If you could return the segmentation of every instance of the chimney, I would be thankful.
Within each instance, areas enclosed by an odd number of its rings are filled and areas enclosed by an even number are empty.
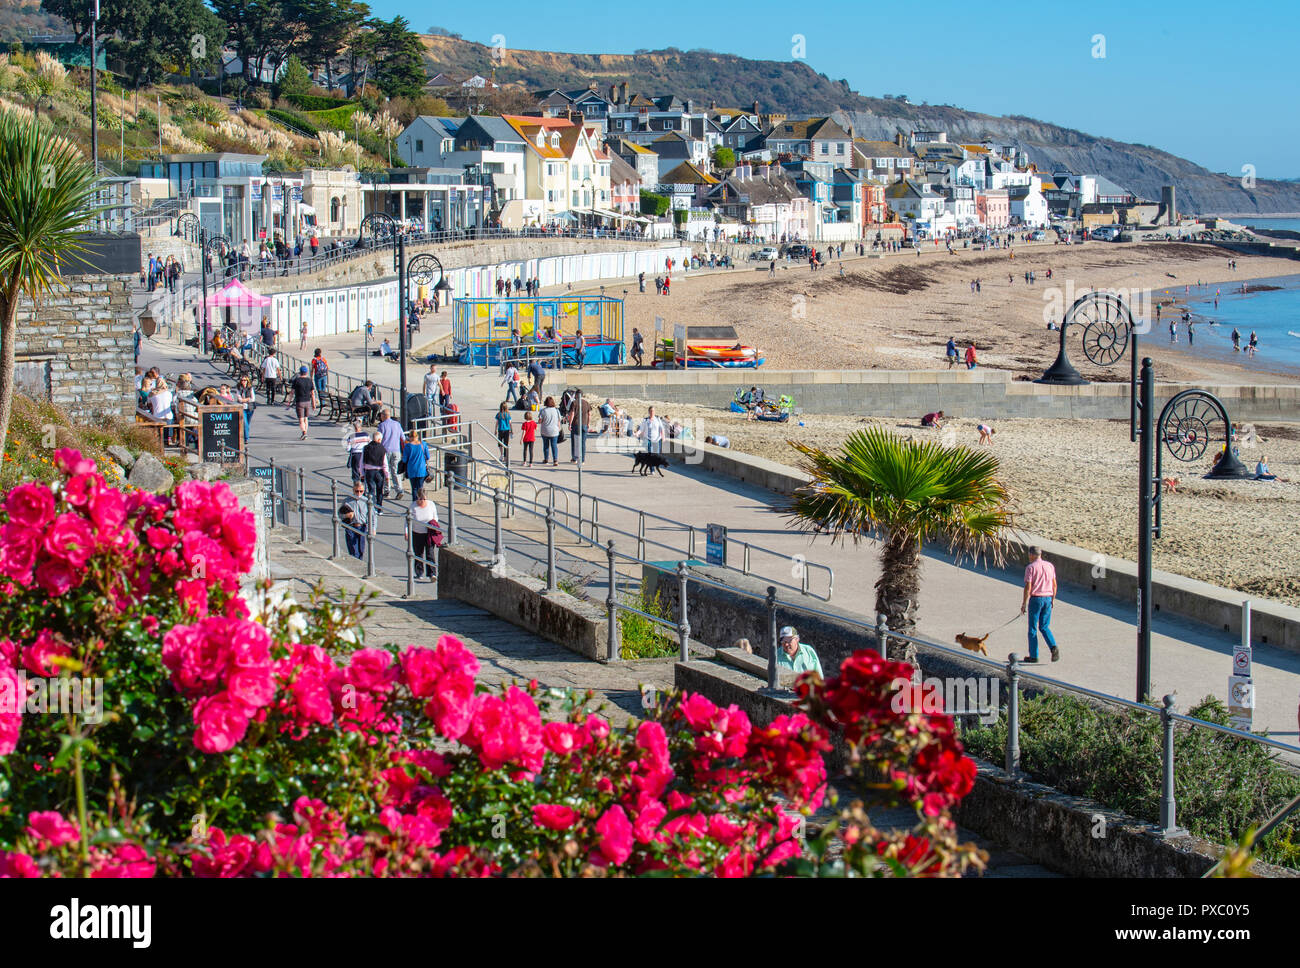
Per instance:
[[[627,103],[629,99],[628,83],[625,81],[621,83],[621,92],[620,103]]]
[[[714,111],[717,109],[716,100],[711,99],[709,105],[709,110]]]
[[[618,104],[618,97],[617,86],[612,83],[609,87],[609,99],[612,104]]]
[[[752,112],[755,116],[759,114],[759,103],[756,99],[752,105]]]
[[[688,115],[693,113],[693,100],[689,98],[685,102],[685,111]]]
[[[593,92],[598,90],[598,82],[594,81],[589,82],[589,90],[593,91]]]

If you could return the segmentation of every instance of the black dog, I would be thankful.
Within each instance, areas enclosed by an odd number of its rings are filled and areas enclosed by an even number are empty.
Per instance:
[[[661,469],[669,464],[668,460],[661,455],[647,452],[639,452],[634,454],[634,462],[633,471],[640,470],[642,476],[646,476],[652,471],[657,471],[660,476],[664,476]]]

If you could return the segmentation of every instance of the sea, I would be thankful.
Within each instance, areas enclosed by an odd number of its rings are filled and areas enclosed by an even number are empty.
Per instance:
[[[1170,346],[1168,326],[1171,315],[1178,319],[1178,343],[1170,347],[1208,358],[1216,358],[1246,366],[1258,366],[1261,370],[1278,369],[1300,373],[1300,274],[1246,281],[1248,287],[1278,287],[1267,291],[1240,293],[1241,282],[1233,280],[1202,286],[1193,285],[1189,294],[1182,285],[1156,291],[1157,298],[1167,295],[1177,297],[1180,308],[1171,313],[1167,308],[1148,339]],[[1254,358],[1232,350],[1231,333],[1235,326],[1239,330],[1244,348],[1252,330],[1258,335],[1258,348]],[[1195,326],[1193,346],[1188,347],[1186,327],[1181,321],[1182,306],[1190,310]]]
[[[1243,225],[1253,228],[1296,231],[1300,233],[1300,218],[1286,217],[1243,216],[1230,219],[1235,224]]]

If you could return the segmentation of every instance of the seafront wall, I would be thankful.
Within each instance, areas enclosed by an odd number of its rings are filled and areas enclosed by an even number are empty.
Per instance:
[[[1013,380],[1010,372],[998,370],[858,371],[699,369],[662,372],[649,368],[612,371],[566,371],[557,379],[594,397],[630,397],[693,405],[726,408],[738,388],[760,383],[770,398],[790,393],[801,410],[814,413],[912,418],[941,409],[949,417],[977,419],[1042,418],[1128,419],[1129,389],[1128,380],[1075,386],[1056,386]],[[1300,385],[1197,385],[1221,398],[1233,421],[1300,420]],[[1155,388],[1158,406],[1191,384],[1161,383]]]

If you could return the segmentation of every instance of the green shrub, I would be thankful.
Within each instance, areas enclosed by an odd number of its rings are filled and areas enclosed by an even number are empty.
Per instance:
[[[1159,820],[1162,744],[1160,717],[1131,710],[1120,712],[1098,707],[1073,697],[1046,694],[1021,700],[1021,767],[1035,779],[1067,793],[1084,796],[1153,824]],[[1203,728],[1179,726],[1175,731],[1175,791],[1178,823],[1196,835],[1217,844],[1233,844],[1248,827],[1256,826],[1300,792],[1300,775],[1277,760],[1279,755],[1269,748]],[[1300,869],[1299,818],[1294,815],[1276,828],[1259,846],[1260,860]],[[997,723],[969,729],[962,739],[970,753],[999,763],[1003,759],[1007,729],[1004,715]],[[1226,726],[1227,712],[1220,700],[1209,696],[1189,711],[1187,715]]]
[[[314,111],[329,110],[350,103],[341,97],[331,97],[315,95],[304,93],[286,93],[282,94],[283,99],[289,102],[302,111]]]
[[[302,131],[314,136],[321,130],[316,125],[299,113],[275,108],[268,108],[263,113],[268,117],[285,125],[295,132]]]
[[[657,217],[667,213],[671,200],[666,196],[651,192],[642,190],[640,196],[641,214]]]
[[[667,634],[661,625],[635,613],[620,611],[618,615],[621,645],[620,656],[624,659],[666,658],[676,655],[679,649],[679,642]],[[657,594],[647,601],[643,589],[623,597],[623,604],[663,619],[671,619]]]
[[[349,103],[338,106],[328,110],[318,110],[303,112],[302,115],[320,128],[337,130],[350,134],[352,130],[351,123],[352,115],[359,109],[358,105]]]

